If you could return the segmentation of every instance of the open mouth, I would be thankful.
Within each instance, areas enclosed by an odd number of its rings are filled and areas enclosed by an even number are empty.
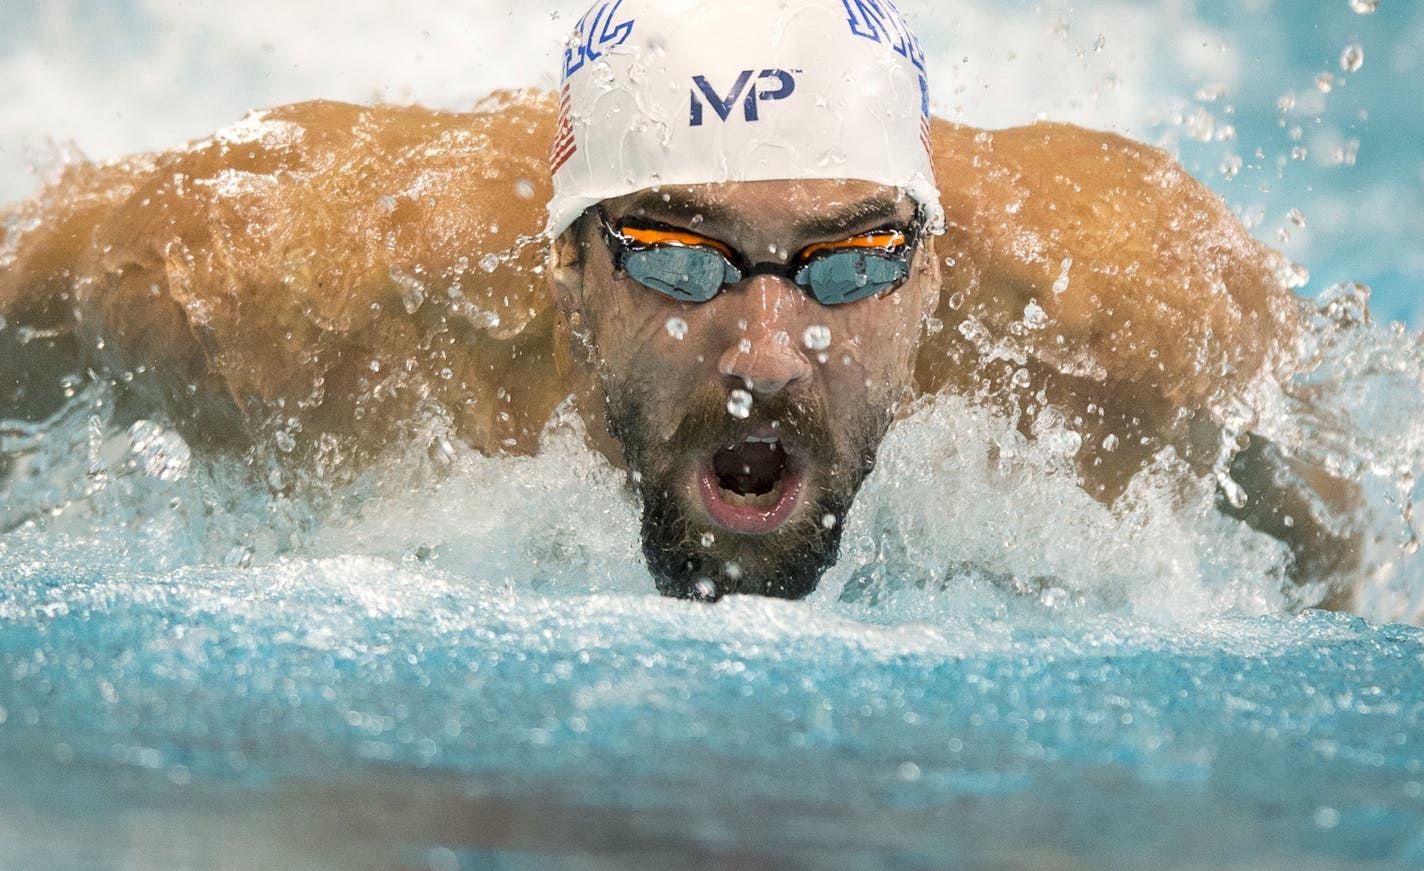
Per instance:
[[[699,476],[699,486],[705,507],[718,524],[734,532],[761,534],[773,531],[785,522],[797,504],[804,477],[800,466],[774,435],[753,436],[715,451],[702,466]]]

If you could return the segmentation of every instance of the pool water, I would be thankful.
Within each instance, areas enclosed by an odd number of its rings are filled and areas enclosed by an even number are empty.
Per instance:
[[[138,578],[57,566],[8,567],[0,607],[7,623],[0,652],[0,761],[25,788],[0,795],[0,860],[8,867],[352,867],[353,858],[405,867],[730,867],[881,868],[1402,867],[1424,862],[1424,632],[1315,611],[1295,617],[1223,617],[1175,630],[1107,616],[1062,619],[1030,606],[1012,614],[880,627],[807,605],[747,599],[709,606],[606,594],[553,598],[362,557],[292,560],[240,573],[203,567]]]
[[[955,396],[922,403],[894,427],[846,525],[841,558],[807,602],[734,598],[712,605],[659,599],[640,559],[637,504],[621,476],[586,448],[576,420],[553,419],[538,458],[482,457],[448,441],[438,415],[423,423],[412,451],[383,459],[356,481],[308,480],[264,459],[194,452],[163,420],[118,421],[105,385],[86,387],[49,422],[0,421],[0,714],[0,868],[87,869],[839,868],[850,869],[1359,869],[1424,866],[1424,633],[1424,577],[1411,510],[1424,454],[1424,342],[1395,318],[1416,319],[1424,177],[1417,151],[1419,117],[1389,84],[1416,71],[1420,10],[1388,2],[1373,16],[1331,3],[986,3],[964,2],[951,17],[909,0],[939,73],[938,112],[977,124],[1017,123],[1041,113],[1123,130],[1173,147],[1265,237],[1312,267],[1305,377],[1261,388],[1259,430],[1284,448],[1361,484],[1365,554],[1353,615],[1309,610],[1321,591],[1291,585],[1282,546],[1218,513],[1215,487],[1166,453],[1110,509],[1073,484],[1074,433],[1049,428],[1027,443],[1011,421]],[[318,95],[467,104],[495,84],[540,83],[553,55],[509,46],[510,11],[490,6],[452,24],[447,4],[419,4],[398,14],[364,1],[324,23],[320,4],[102,5],[73,1],[0,10],[0,74],[22,82],[5,127],[151,149],[229,122],[246,107]],[[16,139],[0,132],[0,190],[25,195]],[[571,1],[526,28],[555,34],[576,15]],[[1339,70],[1340,50],[1358,39],[1367,53],[1361,71]],[[466,44],[470,78],[431,70]],[[1366,320],[1357,280],[1375,284],[1379,325]],[[110,124],[168,139],[126,140]],[[1355,163],[1330,159],[1360,138]],[[138,82],[127,95],[104,89],[109,80]]]

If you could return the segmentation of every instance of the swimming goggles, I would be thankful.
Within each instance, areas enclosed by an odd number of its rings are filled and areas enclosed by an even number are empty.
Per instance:
[[[850,303],[898,288],[909,276],[911,256],[919,240],[920,228],[918,216],[905,229],[879,228],[837,242],[812,244],[801,251],[787,263],[753,263],[726,244],[690,232],[655,224],[614,226],[601,205],[596,210],[614,267],[646,287],[677,300],[700,303],[710,301],[724,289],[756,275],[775,275],[791,281],[825,306]]]

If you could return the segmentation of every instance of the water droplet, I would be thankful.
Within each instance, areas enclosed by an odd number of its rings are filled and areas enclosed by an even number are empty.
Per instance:
[[[289,431],[285,430],[280,430],[275,433],[274,440],[280,452],[289,453],[295,449],[296,445],[295,439]]]
[[[749,339],[744,338],[739,341],[738,346],[739,351],[744,354],[750,353],[752,349],[752,345]]]
[[[1315,87],[1322,93],[1329,93],[1334,89],[1335,81],[1333,74],[1329,72],[1322,72],[1315,77]]]
[[[810,350],[821,351],[826,349],[831,345],[832,334],[829,328],[823,325],[813,325],[806,328],[803,334],[803,345]]]
[[[695,583],[694,588],[696,596],[703,599],[712,599],[716,598],[716,587],[714,582],[707,578],[700,578]]]
[[[1288,93],[1281,96],[1277,102],[1277,109],[1283,113],[1288,112],[1294,108],[1296,104],[1296,95],[1292,93]]]
[[[1341,69],[1348,72],[1354,72],[1359,70],[1363,66],[1364,58],[1364,52],[1362,46],[1356,43],[1346,47],[1343,51],[1340,57],[1339,64]]]
[[[430,452],[433,459],[440,464],[446,466],[450,465],[454,460],[456,455],[456,451],[454,446],[446,436],[440,435],[435,439]]]
[[[1023,322],[1026,327],[1036,330],[1044,328],[1048,322],[1048,317],[1046,311],[1034,301],[1031,300],[1025,307],[1023,311]]]
[[[391,195],[387,194],[380,197],[379,202],[382,208],[389,212],[395,210],[397,205],[396,200]]]
[[[166,430],[158,424],[147,420],[138,420],[128,430],[132,451],[141,462],[145,474],[163,481],[174,481],[182,479],[188,474],[191,463],[191,450],[184,440],[175,432]]]
[[[700,543],[703,548],[710,548],[715,544],[716,538],[714,534],[710,532],[704,532],[700,538]]]
[[[1371,14],[1377,11],[1378,5],[1378,0],[1350,0],[1350,8],[1358,14]]]
[[[534,186],[528,179],[522,179],[517,180],[514,186],[514,191],[517,197],[523,200],[528,200],[533,199],[535,192]]]
[[[1316,809],[1312,818],[1314,823],[1318,828],[1327,830],[1336,828],[1339,824],[1341,820],[1341,813],[1333,807],[1323,806]]]
[[[401,296],[402,305],[407,314],[415,314],[423,304],[425,297],[424,290],[417,286],[408,288]]]
[[[1053,286],[1052,289],[1055,294],[1061,294],[1068,289],[1070,282],[1070,270],[1073,264],[1073,258],[1065,258],[1061,264],[1060,273]]]
[[[965,299],[964,293],[956,292],[950,296],[947,302],[951,310],[957,311],[964,305]]]
[[[735,562],[729,562],[723,566],[723,572],[726,577],[734,582],[740,579],[743,573],[740,565]]]
[[[1109,452],[1115,451],[1120,446],[1120,439],[1114,434],[1110,433],[1103,438],[1102,445],[1104,451]]]
[[[727,405],[728,412],[734,417],[740,419],[748,419],[753,403],[753,396],[745,390],[735,389],[730,393]]]
[[[482,270],[488,273],[494,272],[498,267],[500,263],[499,257],[492,252],[483,256],[479,261],[479,265]]]
[[[252,565],[253,553],[251,548],[241,545],[237,545],[230,549],[224,560],[225,566],[231,568],[248,568]]]
[[[667,334],[676,340],[680,341],[685,338],[689,330],[689,326],[685,320],[677,317],[670,317],[666,322],[665,327]]]
[[[1302,212],[1298,209],[1293,208],[1289,211],[1287,216],[1291,223],[1299,227],[1306,227],[1306,219]]]
[[[1014,373],[1011,380],[1014,387],[1021,389],[1027,389],[1031,384],[1031,380],[1030,375],[1026,368],[1019,368]]]
[[[838,517],[833,513],[825,513],[821,520],[821,525],[828,530],[832,529],[838,524]]]

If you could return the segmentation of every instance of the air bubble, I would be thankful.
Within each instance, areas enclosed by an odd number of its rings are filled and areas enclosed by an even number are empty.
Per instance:
[[[1344,49],[1340,57],[1339,63],[1340,67],[1343,71],[1352,72],[1358,71],[1363,65],[1364,59],[1364,52],[1362,47],[1357,43],[1349,46]]]
[[[665,328],[668,335],[674,339],[680,341],[685,338],[689,330],[689,326],[685,320],[677,317],[669,317],[665,324]]]
[[[806,328],[802,337],[804,346],[810,350],[819,351],[827,349],[831,345],[832,334],[829,328],[823,325],[813,325]]]
[[[1351,9],[1358,14],[1372,14],[1377,11],[1378,5],[1378,0],[1349,0]]]
[[[745,390],[735,389],[730,393],[727,405],[728,413],[738,419],[745,419],[749,417],[753,402],[753,396]]]

